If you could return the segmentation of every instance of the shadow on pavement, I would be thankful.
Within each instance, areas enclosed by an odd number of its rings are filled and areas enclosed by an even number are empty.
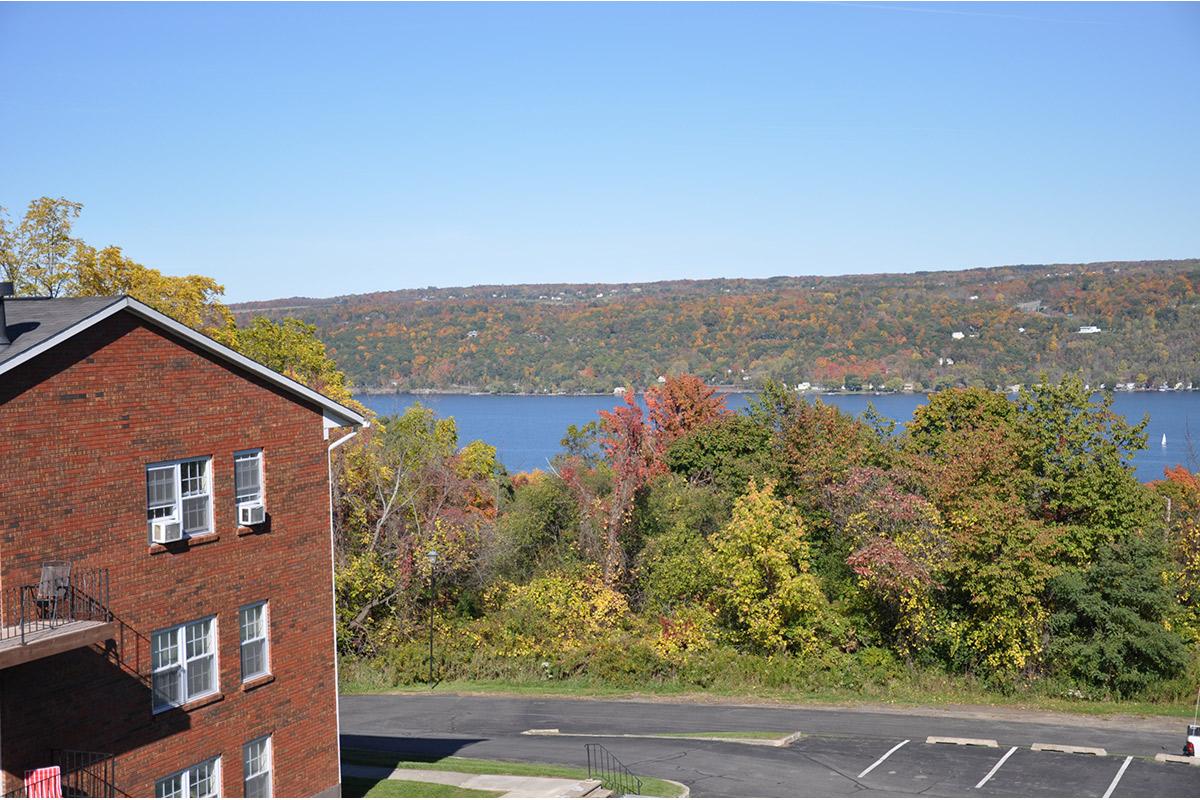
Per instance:
[[[358,763],[373,763],[382,765],[387,759],[433,762],[445,757],[455,755],[461,748],[486,740],[479,738],[415,737],[411,736],[358,735],[343,734],[340,738],[343,761],[354,761]]]

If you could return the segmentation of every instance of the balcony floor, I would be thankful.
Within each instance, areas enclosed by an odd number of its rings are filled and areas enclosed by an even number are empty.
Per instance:
[[[114,637],[116,633],[116,623],[96,621],[68,621],[51,628],[27,632],[24,645],[21,644],[19,627],[7,626],[0,630],[0,670],[77,648],[99,643]]]

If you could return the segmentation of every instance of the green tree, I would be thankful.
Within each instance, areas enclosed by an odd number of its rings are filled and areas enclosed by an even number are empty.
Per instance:
[[[1115,532],[1143,527],[1153,522],[1154,505],[1150,492],[1135,479],[1131,462],[1134,452],[1145,447],[1148,416],[1134,426],[1112,410],[1113,394],[1105,393],[1096,401],[1079,376],[1068,376],[1058,383],[1047,382],[1019,393],[1017,423],[1023,444],[1022,460],[1032,478],[1027,499],[1032,514],[1046,521],[1076,527],[1074,558],[1085,560],[1100,540],[1111,539]]]
[[[1188,651],[1178,633],[1169,629],[1165,624],[1173,609],[1174,597],[1162,579],[1166,566],[1165,554],[1154,538],[1131,534],[1116,542],[1102,544],[1091,564],[1064,572],[1052,581],[1050,588],[1055,610],[1050,619],[1051,638],[1047,658],[1054,670],[1090,686],[1104,689],[1120,697],[1129,697],[1156,681],[1179,674],[1188,661]]]
[[[560,569],[578,561],[578,511],[571,493],[561,479],[545,473],[535,473],[516,481],[513,498],[497,521],[496,539],[490,554],[490,572],[511,581],[523,582],[544,571]]]
[[[711,485],[732,496],[742,494],[751,478],[764,477],[770,473],[772,436],[770,429],[747,415],[729,415],[721,418],[673,441],[666,451],[664,459],[670,470],[694,483]]]
[[[667,475],[655,479],[637,505],[635,524],[643,544],[635,566],[636,586],[641,595],[641,606],[653,612],[668,613],[679,605],[694,601],[706,601],[712,589],[713,579],[706,567],[706,554],[709,549],[708,538],[728,520],[729,499],[713,488],[690,484],[679,476]]]

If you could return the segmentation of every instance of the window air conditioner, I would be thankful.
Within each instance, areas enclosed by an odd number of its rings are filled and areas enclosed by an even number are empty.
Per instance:
[[[160,518],[151,521],[151,538],[154,543],[165,543],[178,541],[182,539],[182,525],[178,520],[171,518]]]
[[[265,509],[262,503],[257,501],[238,504],[238,515],[239,525],[247,527],[262,524],[265,520]]]

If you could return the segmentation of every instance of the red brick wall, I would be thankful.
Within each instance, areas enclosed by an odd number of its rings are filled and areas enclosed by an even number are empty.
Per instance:
[[[69,342],[13,370],[0,379],[0,582],[6,587],[35,581],[43,559],[66,558],[80,567],[107,567],[111,572],[111,609],[122,624],[119,638],[105,646],[83,648],[0,671],[0,765],[9,777],[46,762],[52,748],[116,753],[117,787],[131,796],[153,795],[155,779],[221,754],[224,796],[242,793],[242,744],[268,732],[273,735],[275,793],[280,796],[313,795],[339,783],[326,452],[321,412],[145,324],[122,312]],[[149,638],[153,630],[216,614],[220,699],[195,709],[151,714]],[[146,537],[145,465],[190,456],[211,456],[214,537],[201,544],[151,548]],[[248,691],[240,683],[238,607],[264,598],[270,602],[270,662],[275,680]],[[236,525],[233,482],[233,452],[262,447],[269,531],[248,534]],[[20,785],[6,776],[5,791]]]

